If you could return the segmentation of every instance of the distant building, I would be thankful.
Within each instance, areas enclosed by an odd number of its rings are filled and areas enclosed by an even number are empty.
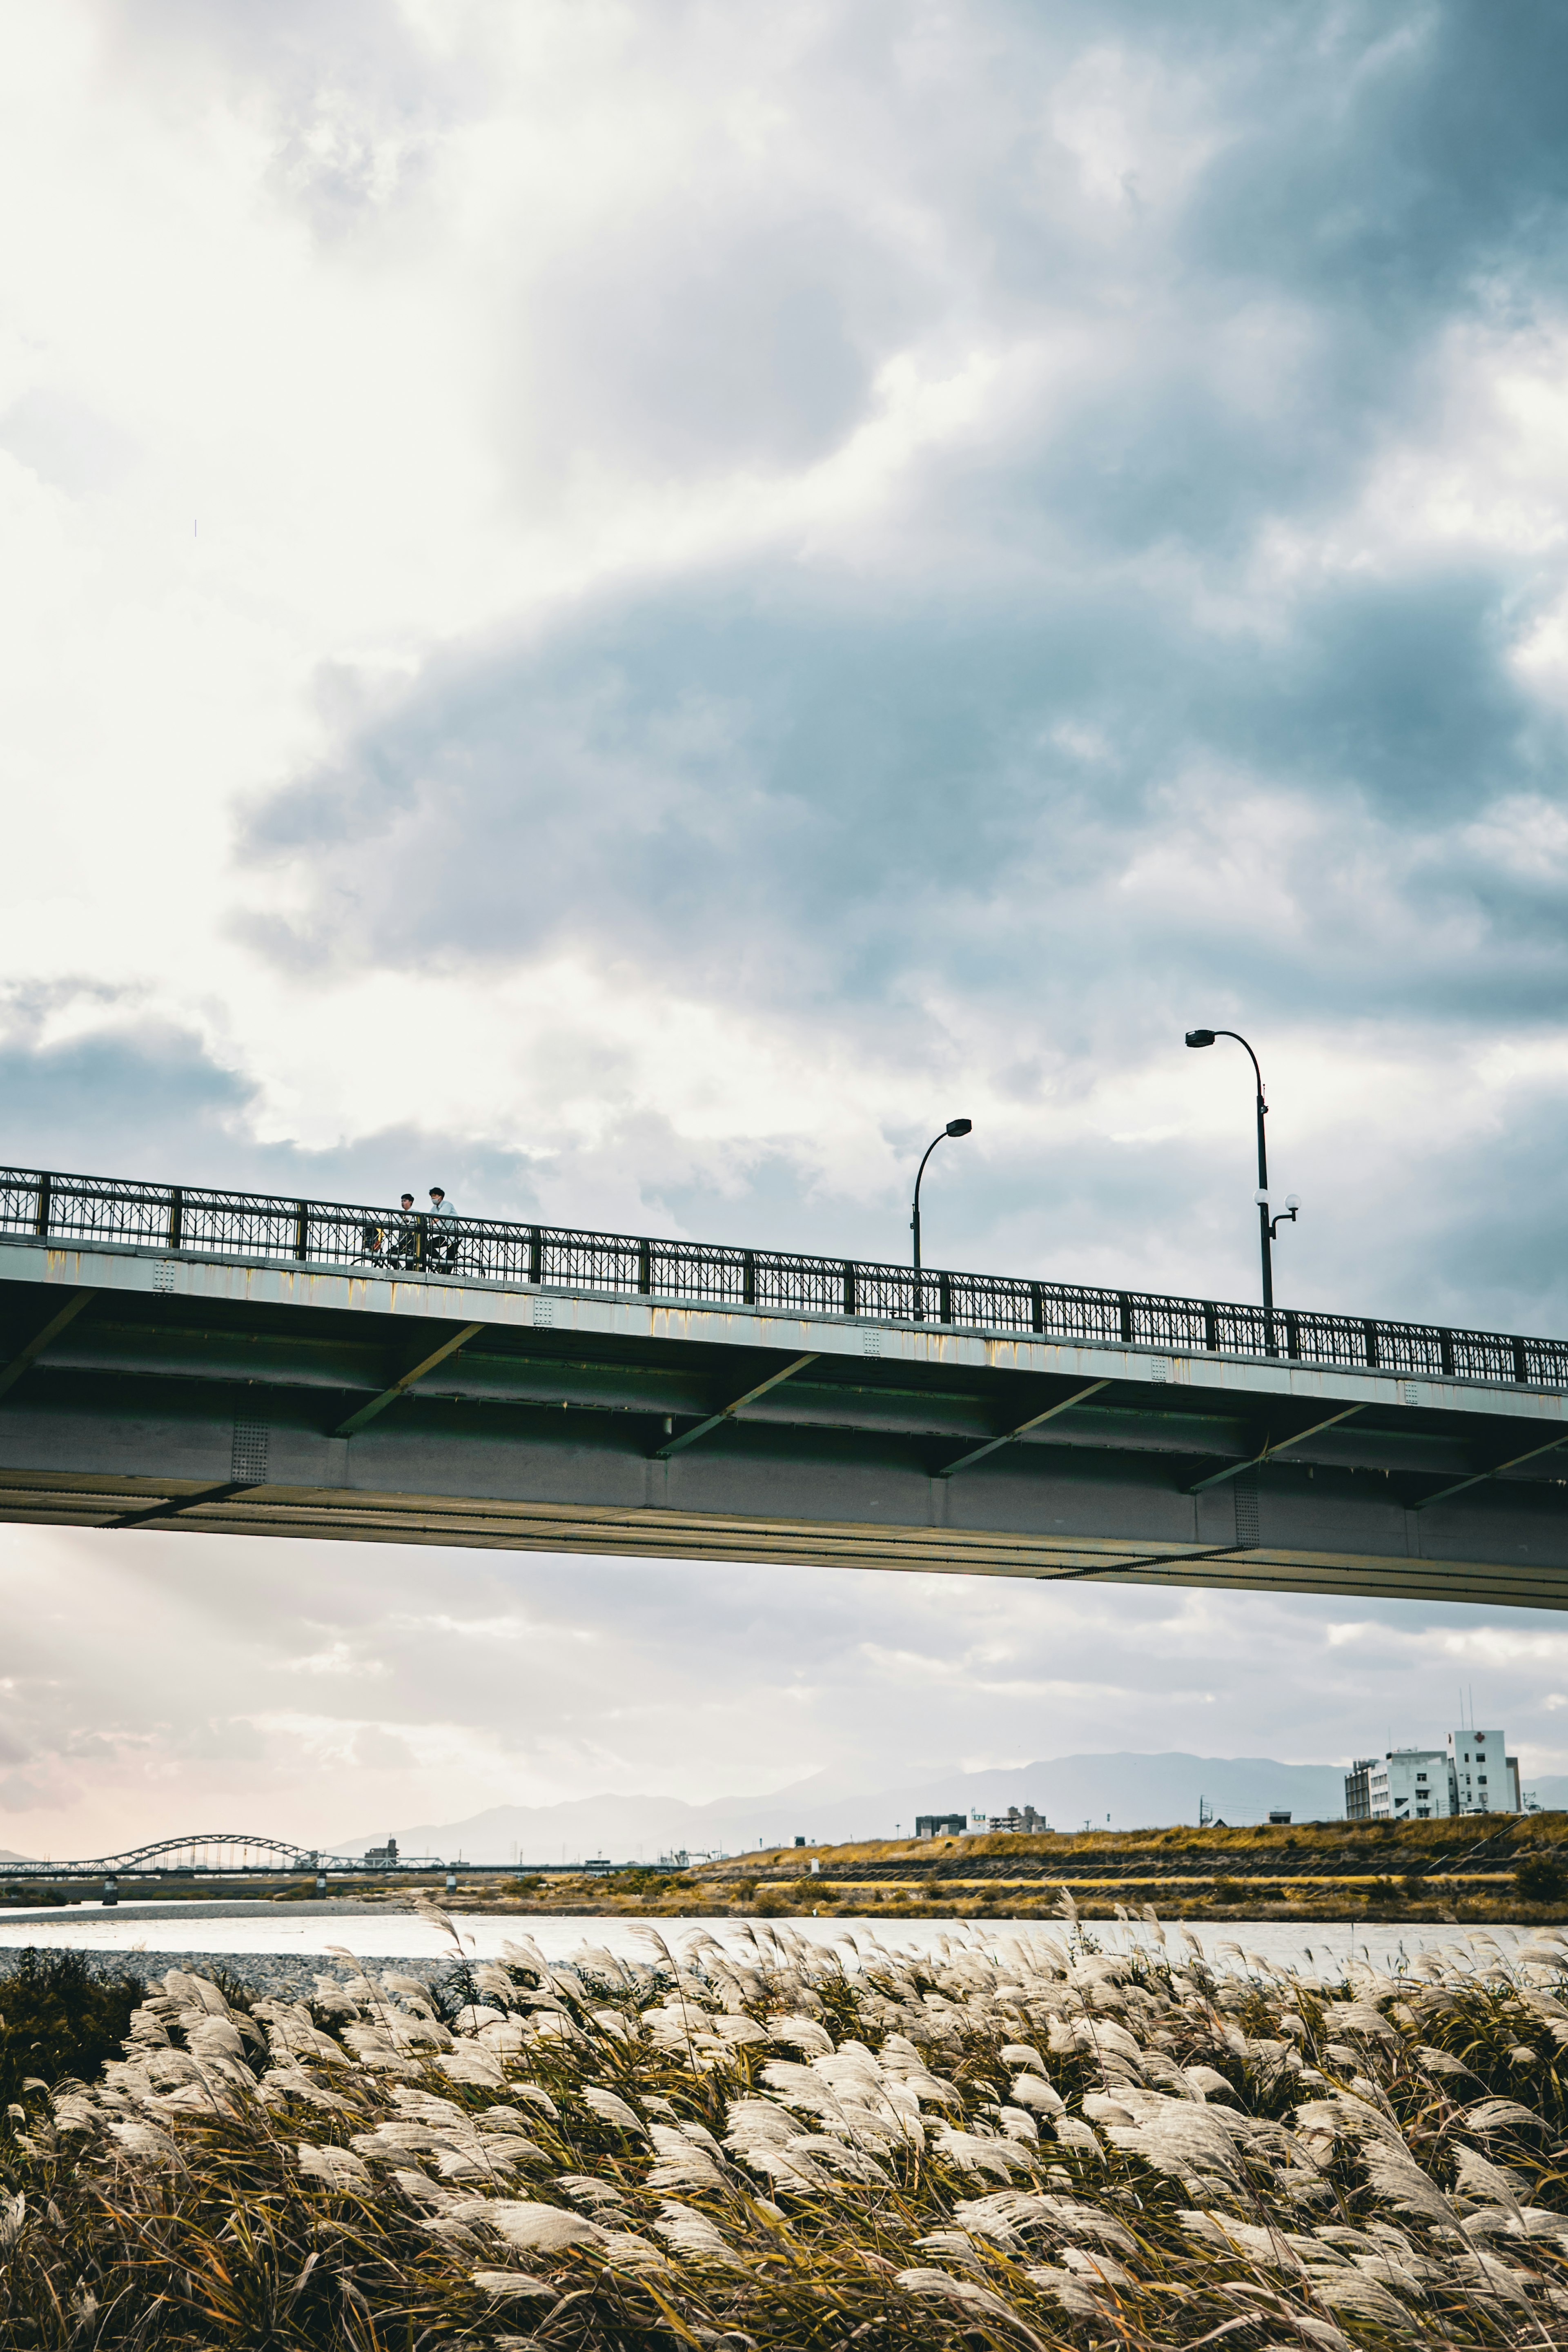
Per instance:
[[[385,1845],[365,1849],[363,1857],[363,1865],[371,1867],[395,1867],[398,1859],[398,1847],[395,1838],[389,1838]]]
[[[989,1827],[993,1832],[1037,1833],[1050,1833],[1050,1823],[1030,1805],[1026,1805],[1021,1810],[1015,1804],[1003,1815],[990,1817]]]
[[[614,1865],[608,1857],[591,1857],[585,1860],[582,1867],[586,1874],[601,1875],[609,1874]]]
[[[933,1814],[917,1815],[915,1832],[918,1840],[941,1835],[964,1835],[968,1829],[967,1818],[963,1812],[942,1815]]]
[[[1269,1811],[1268,1817],[1268,1824],[1274,1826],[1290,1824],[1292,1817],[1290,1809],[1274,1809]]]
[[[1517,1759],[1508,1757],[1502,1729],[1450,1731],[1444,1749],[1405,1748],[1390,1749],[1382,1756],[1356,1759],[1345,1776],[1345,1813],[1349,1821],[1391,1821],[1430,1820],[1486,1811],[1517,1813],[1523,1811]]]
[[[1462,1729],[1447,1734],[1447,1764],[1454,1812],[1461,1814],[1492,1811],[1522,1812],[1518,1760],[1508,1756],[1502,1729]]]
[[[1443,1751],[1409,1748],[1392,1749],[1372,1765],[1369,1780],[1372,1819],[1392,1821],[1446,1818],[1456,1811],[1447,1761]]]

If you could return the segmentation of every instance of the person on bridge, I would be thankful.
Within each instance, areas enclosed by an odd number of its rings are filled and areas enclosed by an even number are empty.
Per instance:
[[[456,1260],[456,1238],[454,1223],[436,1222],[432,1227],[428,1256],[431,1266],[449,1271]],[[431,1217],[433,1221],[452,1221],[456,1215],[441,1186],[430,1187]]]
[[[405,1191],[401,1196],[400,1204],[402,1218],[395,1237],[393,1253],[390,1261],[392,1265],[412,1267],[417,1265],[419,1256],[417,1223],[415,1212],[415,1198],[410,1192]]]

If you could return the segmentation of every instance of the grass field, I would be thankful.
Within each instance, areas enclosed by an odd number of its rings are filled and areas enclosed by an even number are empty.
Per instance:
[[[314,2003],[251,2002],[234,1986],[174,1970],[125,2010],[122,2055],[17,2080],[0,2143],[0,2340],[8,2347],[351,2347],[353,2352],[433,2352],[433,2347],[1168,2347],[1558,2346],[1568,2344],[1568,1939],[1546,1931],[1504,1967],[1482,1937],[1395,1979],[1363,1969],[1343,1983],[1285,1974],[1215,1975],[1178,1929],[1134,1958],[1108,1955],[1075,1922],[990,1947],[972,1937],[922,1959],[889,1945],[847,1974],[837,1955],[763,1921],[742,1958],[698,1935],[631,1965],[593,1949],[553,1967],[522,1936],[500,1965],[454,1962],[437,1990],[393,1975],[321,1984]],[[52,1960],[33,1969],[32,2008],[0,2029],[0,2059],[14,2066],[37,2017],[80,2004],[86,2051],[105,2021],[79,1979],[46,1984]]]
[[[998,1916],[1047,1918],[1057,1915],[1064,1887],[1079,1906],[1107,1916],[1147,1907],[1212,1920],[1269,1917],[1342,1921],[1384,1913],[1415,1919],[1543,1924],[1568,1919],[1568,1814],[1538,1814],[1398,1824],[1322,1823],[1241,1829],[1215,1827],[1034,1836],[1003,1833],[764,1850],[671,1876],[646,1870],[583,1879],[520,1882],[515,1898],[522,1906],[641,1913],[777,1913],[798,1906],[824,1913],[889,1910],[967,1918]],[[457,1904],[491,1908],[507,1880],[461,1884]]]

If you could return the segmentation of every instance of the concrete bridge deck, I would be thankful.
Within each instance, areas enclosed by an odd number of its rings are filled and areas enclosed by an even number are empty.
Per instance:
[[[225,1252],[12,1233],[0,1237],[0,1516],[14,1522],[849,1566],[1047,1579],[1088,1578],[1561,1606],[1568,1593],[1568,1390],[1558,1343],[1499,1339],[1489,1357],[1449,1342],[1442,1360],[1490,1364],[1486,1377],[1019,1331],[954,1327],[912,1317],[666,1299],[645,1292],[374,1265],[328,1267]],[[1232,1311],[1175,1301],[1210,1335]]]

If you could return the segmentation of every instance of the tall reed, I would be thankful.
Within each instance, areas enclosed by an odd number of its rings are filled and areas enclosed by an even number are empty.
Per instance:
[[[1343,1978],[1277,1971],[1234,1950],[1215,1971],[1184,1934],[1149,1922],[1143,1949],[1107,1950],[1069,1918],[1058,1933],[955,1936],[924,1957],[861,1937],[835,1950],[758,1921],[737,1948],[699,1932],[634,1964],[591,1948],[555,1964],[522,1938],[497,1964],[462,1960],[436,1989],[395,1974],[320,1980],[313,2002],[231,2004],[213,1980],[173,1969],[130,2019],[123,2053],[87,2080],[27,2092],[0,2145],[0,2341],[7,2347],[338,2347],[416,2352],[443,2346],[799,2347],[1280,2347],[1568,2345],[1568,2224],[1563,2053],[1568,2042],[1568,1945],[1552,1932],[1505,1961],[1482,1935],[1395,1978],[1360,1965]]]

